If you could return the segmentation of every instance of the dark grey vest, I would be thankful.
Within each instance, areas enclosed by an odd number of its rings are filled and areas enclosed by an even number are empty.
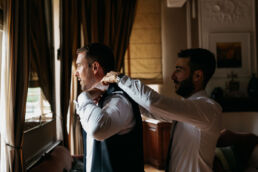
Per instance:
[[[108,89],[99,102],[99,106],[103,108],[103,103],[107,97],[116,94],[121,94],[127,98],[131,102],[136,123],[134,127],[130,132],[123,135],[119,135],[117,134],[103,141],[94,140],[93,149],[93,153],[92,168],[91,172],[144,172],[143,152],[142,129],[142,121],[138,105],[124,92],[119,88],[118,88],[116,84],[111,84]],[[86,132],[84,132],[84,167],[86,167],[86,153],[87,155],[86,148]],[[86,168],[83,169],[86,171]]]

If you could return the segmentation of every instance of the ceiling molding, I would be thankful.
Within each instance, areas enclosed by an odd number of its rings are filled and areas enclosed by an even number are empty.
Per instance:
[[[170,8],[177,7],[181,7],[185,4],[187,0],[167,0],[167,7]]]
[[[204,1],[203,2],[205,15],[204,15],[207,20],[212,23],[217,22],[215,23],[228,24],[232,23],[236,24],[249,19],[252,17],[250,11],[252,8],[252,4],[250,0],[241,1],[237,0],[206,0]]]

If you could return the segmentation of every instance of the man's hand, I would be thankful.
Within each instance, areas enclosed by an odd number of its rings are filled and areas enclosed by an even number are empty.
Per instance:
[[[105,84],[103,85],[108,85],[110,83],[116,83],[117,81],[117,76],[120,74],[117,72],[112,71],[108,73],[102,78],[101,83]]]

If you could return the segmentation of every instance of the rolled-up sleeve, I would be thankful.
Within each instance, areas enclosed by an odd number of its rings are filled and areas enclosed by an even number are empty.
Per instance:
[[[173,121],[173,120],[186,122],[194,125],[199,128],[209,127],[212,123],[215,118],[220,118],[221,111],[221,107],[214,101],[213,101],[207,97],[203,96],[196,97],[192,98],[190,97],[186,99],[182,98],[181,99],[177,98],[172,98],[163,96],[159,94],[147,86],[143,84],[140,80],[134,80],[126,76],[123,76],[118,83],[118,86],[122,89],[134,100],[141,106],[147,110],[152,113],[154,118],[161,119],[168,121]]]

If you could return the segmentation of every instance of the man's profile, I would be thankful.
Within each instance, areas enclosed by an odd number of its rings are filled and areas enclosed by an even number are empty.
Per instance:
[[[94,43],[82,48],[77,51],[78,56],[76,62],[77,69],[76,74],[81,86],[82,92],[78,97],[78,101],[76,107],[77,113],[79,114],[81,123],[84,131],[85,169],[84,171],[91,172],[97,171],[112,172],[144,172],[143,161],[142,134],[142,127],[141,118],[138,105],[131,99],[120,89],[114,84],[110,84],[107,90],[104,90],[98,94],[93,93],[94,88],[99,83],[106,73],[114,69],[114,58],[113,53],[110,48],[102,44]]]

